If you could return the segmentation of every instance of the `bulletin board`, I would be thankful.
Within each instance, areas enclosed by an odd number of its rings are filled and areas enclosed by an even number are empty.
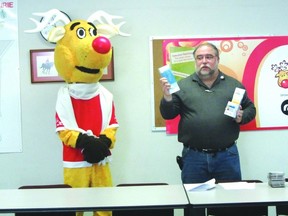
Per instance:
[[[193,50],[198,44],[205,42],[213,43],[220,50],[220,61],[219,66],[220,70],[242,82],[246,89],[249,97],[254,102],[257,111],[256,118],[251,122],[241,127],[241,131],[254,130],[271,130],[288,129],[288,36],[250,36],[235,37],[150,37],[151,72],[153,100],[152,104],[153,114],[153,120],[152,131],[165,131],[169,134],[176,134],[179,118],[172,121],[166,121],[162,118],[159,110],[159,106],[162,96],[162,92],[159,81],[160,77],[158,70],[159,67],[171,63],[169,58],[171,47],[185,47]],[[180,71],[172,71],[176,74]]]
[[[150,54],[151,60],[151,67],[152,89],[152,94],[153,98],[152,105],[152,114],[153,112],[152,120],[153,124],[152,127],[152,131],[164,131],[166,130],[166,126],[165,121],[161,116],[159,109],[160,100],[162,96],[162,92],[161,90],[159,81],[160,77],[158,70],[162,65],[163,67],[163,59],[162,44],[164,39],[160,38],[158,39],[154,37],[150,39],[150,44],[151,56]]]

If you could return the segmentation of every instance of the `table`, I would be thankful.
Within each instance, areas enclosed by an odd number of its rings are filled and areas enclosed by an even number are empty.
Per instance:
[[[34,189],[27,189],[23,190],[13,189],[4,189],[0,190],[0,213],[33,212],[37,212],[42,211],[46,212],[61,211],[92,211],[105,210],[144,209],[177,208],[186,208],[189,204],[189,202],[183,185],[160,185],[156,186],[144,186],[122,187],[85,188]]]
[[[188,215],[193,215],[193,211],[200,208],[230,207],[267,206],[288,205],[288,186],[286,182],[286,188],[273,188],[268,185],[268,183],[255,183],[255,189],[240,189],[226,190],[221,186],[216,184],[216,187],[207,191],[191,192],[186,192],[190,203],[190,214]]]

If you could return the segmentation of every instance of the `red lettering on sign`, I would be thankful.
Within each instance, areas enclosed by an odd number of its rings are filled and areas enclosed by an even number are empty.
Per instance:
[[[13,8],[14,6],[14,2],[0,2],[0,8]]]

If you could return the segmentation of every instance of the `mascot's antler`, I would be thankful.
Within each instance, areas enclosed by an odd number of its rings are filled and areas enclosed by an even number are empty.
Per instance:
[[[105,36],[105,37],[110,38],[117,35],[126,36],[130,36],[130,34],[124,33],[120,31],[121,26],[126,22],[122,22],[118,24],[113,24],[113,19],[120,19],[123,17],[119,16],[111,15],[103,11],[98,11],[94,13],[87,19],[87,21],[92,23],[96,26],[98,35]],[[63,21],[63,24],[68,24],[71,20],[60,11],[57,9],[52,9],[48,11],[41,13],[36,12],[32,14],[34,15],[43,17],[42,18],[40,22],[32,18],[29,18],[38,26],[34,29],[30,30],[25,30],[26,33],[34,33],[42,31],[45,27],[53,25],[59,21]]]
[[[67,24],[71,21],[66,16],[57,9],[52,9],[50,10],[42,13],[38,12],[32,14],[36,16],[41,16],[42,18],[40,22],[34,19],[35,18],[30,18],[36,25],[37,26],[35,29],[29,30],[25,30],[26,33],[34,33],[42,31],[44,28],[50,25],[52,25],[58,22],[58,21],[62,21],[63,23]]]
[[[122,17],[120,16],[111,15],[103,11],[98,11],[94,13],[86,20],[89,22],[90,22],[94,23],[98,31],[98,34],[105,36],[109,38],[110,38],[116,35],[126,36],[130,36],[131,35],[120,31],[120,27],[126,22],[122,22],[118,24],[114,24],[113,21],[113,19],[122,19]],[[98,25],[97,23],[98,20]]]

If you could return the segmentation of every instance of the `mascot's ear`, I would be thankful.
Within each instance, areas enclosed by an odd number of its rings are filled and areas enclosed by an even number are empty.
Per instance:
[[[50,31],[48,38],[49,43],[50,42],[55,43],[64,37],[65,33],[65,28],[63,26],[59,26],[54,28]]]
[[[108,38],[110,38],[119,34],[119,30],[113,26],[105,24],[98,24],[97,26],[96,24],[97,31],[97,35],[104,36]]]
[[[120,31],[120,27],[126,22],[123,22],[117,25],[110,25],[101,23],[96,25],[97,30],[97,34],[101,35],[99,36],[104,36],[108,38],[110,38],[118,35],[125,36],[130,36],[130,34],[124,33]]]
[[[46,12],[39,12],[33,13],[33,15],[40,16],[42,17],[40,21],[40,22],[32,18],[29,18],[36,24],[36,28],[34,29],[29,30],[25,30],[26,33],[33,33],[40,32],[44,39],[52,43],[54,43],[61,39],[61,33],[59,32],[59,28],[57,31],[52,34],[54,35],[49,41],[48,38],[51,31],[52,30],[57,27],[63,27],[69,23],[71,21],[69,16],[65,13],[57,9],[52,9]],[[54,36],[57,35],[57,37]]]

